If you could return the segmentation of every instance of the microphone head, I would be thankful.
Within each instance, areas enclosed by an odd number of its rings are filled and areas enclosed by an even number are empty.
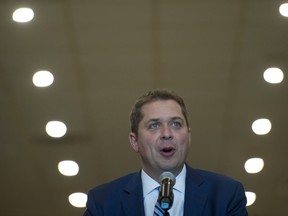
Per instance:
[[[166,171],[162,173],[159,178],[159,179],[161,183],[164,179],[168,179],[167,178],[171,180],[172,186],[174,186],[176,182],[176,178],[175,178],[174,174],[173,174],[170,172]]]

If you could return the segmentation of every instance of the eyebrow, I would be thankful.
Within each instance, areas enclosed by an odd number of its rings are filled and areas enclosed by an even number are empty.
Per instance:
[[[159,118],[151,118],[153,119],[149,119],[146,123],[145,125],[146,125],[152,122],[158,122],[162,120]],[[177,116],[175,117],[173,117],[169,119],[169,121],[172,120],[179,120],[183,122],[184,122],[186,121],[182,118]]]
[[[153,119],[149,119],[145,124],[146,125],[152,122],[159,122],[160,120],[160,118],[151,118]]]
[[[184,121],[184,119],[180,117],[173,117],[170,119],[175,120],[179,120]]]

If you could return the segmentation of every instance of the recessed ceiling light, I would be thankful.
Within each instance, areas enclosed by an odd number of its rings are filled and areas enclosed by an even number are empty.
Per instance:
[[[78,208],[82,208],[86,206],[87,199],[87,195],[85,193],[79,192],[75,192],[77,193],[70,194],[68,198],[71,205]]]
[[[60,173],[66,176],[73,176],[77,175],[79,171],[79,167],[77,163],[75,161],[69,160],[65,160],[58,163],[58,169]]]
[[[285,4],[281,4],[279,8],[279,11],[282,16],[287,17],[288,17],[288,3],[283,3]]]
[[[48,71],[40,71],[36,72],[33,76],[32,80],[34,85],[38,87],[46,87],[51,85],[54,81],[54,77],[52,73]]]
[[[271,68],[266,69],[263,74],[263,76],[266,82],[274,84],[281,83],[284,77],[284,75],[281,69],[275,67],[271,67]]]
[[[247,203],[246,206],[249,206],[253,204],[256,200],[256,194],[253,192],[246,191],[245,194],[247,199]]]
[[[30,8],[20,8],[18,9],[13,12],[12,19],[16,22],[18,22],[23,23],[28,22],[32,20],[34,16],[34,13],[32,9]]]
[[[66,133],[67,132],[67,128],[65,124],[63,122],[59,121],[49,121],[46,125],[46,131],[48,135],[52,137],[57,138],[63,137]]]
[[[255,120],[252,124],[252,129],[255,134],[260,135],[264,135],[270,132],[270,131],[272,127],[270,120],[263,118]]]
[[[246,161],[244,166],[247,173],[252,173],[250,174],[258,173],[263,169],[264,165],[264,160],[261,158],[251,158]]]

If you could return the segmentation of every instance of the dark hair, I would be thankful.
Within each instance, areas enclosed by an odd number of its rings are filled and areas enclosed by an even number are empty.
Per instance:
[[[142,109],[143,105],[144,105],[151,102],[159,100],[173,100],[177,102],[180,105],[182,113],[185,119],[187,126],[188,127],[189,127],[188,116],[187,110],[184,102],[182,98],[174,92],[169,90],[161,89],[155,89],[157,90],[150,91],[144,95],[138,98],[138,99],[135,103],[132,109],[130,116],[131,132],[135,133],[136,135],[138,134],[138,130],[139,124],[143,117]]]

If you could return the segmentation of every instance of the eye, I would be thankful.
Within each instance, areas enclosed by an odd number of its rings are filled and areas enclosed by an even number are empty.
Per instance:
[[[181,128],[182,127],[182,123],[178,121],[172,121],[172,124],[171,125],[176,128]]]
[[[159,122],[153,122],[149,124],[148,127],[150,129],[155,129],[159,127],[160,126]]]

